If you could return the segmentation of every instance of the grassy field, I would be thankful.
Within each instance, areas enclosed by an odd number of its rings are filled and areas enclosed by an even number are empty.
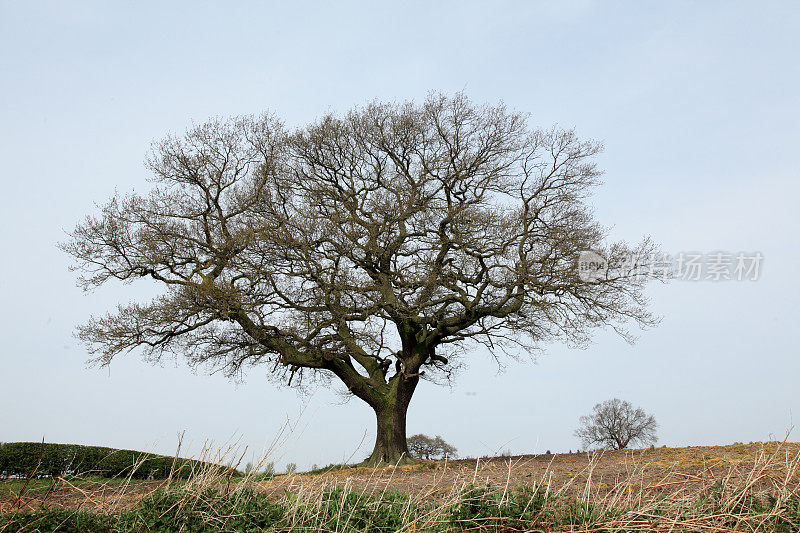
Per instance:
[[[143,481],[83,479],[38,480],[24,488],[21,480],[0,482],[0,531],[125,531],[572,531],[595,532],[672,531],[800,531],[800,444],[772,442],[709,447],[663,448],[595,453],[503,457],[422,463],[394,468],[341,467],[317,474],[284,475],[264,480],[250,475],[238,479],[211,468],[199,470],[188,480]]]

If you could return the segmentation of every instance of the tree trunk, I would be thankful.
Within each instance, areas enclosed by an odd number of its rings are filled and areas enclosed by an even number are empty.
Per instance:
[[[387,395],[379,405],[373,407],[376,415],[377,425],[377,431],[375,445],[372,453],[365,463],[372,466],[406,464],[414,462],[414,458],[410,456],[407,443],[406,428],[406,420],[408,408],[412,395],[419,378],[405,379],[399,377],[404,383],[398,383],[391,393]]]

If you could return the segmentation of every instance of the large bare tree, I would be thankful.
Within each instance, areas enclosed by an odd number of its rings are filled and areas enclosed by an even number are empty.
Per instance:
[[[407,461],[406,412],[420,379],[443,380],[470,348],[483,344],[496,359],[517,345],[531,350],[555,340],[585,345],[593,328],[609,326],[626,336],[628,323],[651,324],[642,293],[644,278],[632,262],[622,263],[630,252],[642,257],[653,251],[648,240],[634,246],[604,243],[605,233],[584,201],[600,175],[593,160],[601,145],[579,140],[572,131],[532,129],[524,115],[499,106],[477,106],[463,96],[432,95],[422,104],[374,104],[288,132],[273,115],[212,121],[156,143],[147,162],[155,183],[149,194],[118,195],[76,227],[61,247],[74,257],[86,290],[112,280],[152,279],[163,285],[163,294],[149,302],[125,305],[78,328],[78,333],[103,365],[118,354],[141,346],[152,361],[172,353],[236,376],[247,366],[265,364],[277,379],[298,386],[318,378],[334,378],[376,411],[377,436],[370,464]],[[589,280],[579,277],[576,262],[579,251],[595,249],[619,266]]]

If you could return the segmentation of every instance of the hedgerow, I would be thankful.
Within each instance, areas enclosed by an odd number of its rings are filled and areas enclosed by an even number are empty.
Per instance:
[[[102,447],[64,444],[27,442],[0,443],[0,477],[25,477],[31,474],[38,476],[91,475],[109,478],[130,476],[135,479],[163,479],[170,476],[185,477],[193,470],[205,464],[198,461],[192,461],[143,452]]]

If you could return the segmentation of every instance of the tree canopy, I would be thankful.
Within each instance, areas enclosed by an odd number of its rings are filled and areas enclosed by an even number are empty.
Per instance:
[[[83,287],[90,289],[112,280],[151,279],[163,286],[163,293],[150,301],[121,305],[109,314],[95,317],[77,330],[101,364],[109,364],[117,354],[139,347],[151,361],[171,353],[235,376],[248,366],[264,364],[277,380],[298,386],[333,377],[377,411],[378,437],[371,461],[394,461],[407,452],[404,415],[419,380],[446,377],[471,346],[484,345],[496,359],[509,348],[537,349],[554,340],[585,346],[593,329],[608,326],[627,336],[627,323],[652,324],[642,290],[645,279],[630,257],[645,257],[655,249],[647,239],[634,246],[606,242],[606,230],[595,220],[586,200],[601,175],[594,162],[600,143],[580,140],[572,130],[530,128],[528,117],[499,105],[475,105],[463,96],[433,95],[421,104],[373,103],[341,115],[326,115],[313,124],[290,131],[273,114],[210,121],[154,144],[147,161],[154,187],[146,194],[118,194],[78,225],[61,247],[74,257]],[[582,250],[596,250],[618,267],[595,279],[581,280],[575,263]]]

